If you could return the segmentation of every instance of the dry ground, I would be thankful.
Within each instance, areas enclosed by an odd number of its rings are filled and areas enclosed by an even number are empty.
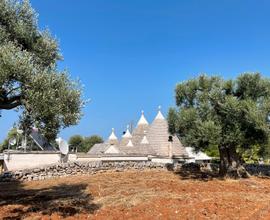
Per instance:
[[[111,172],[101,173],[90,176],[82,176],[68,177],[51,180],[22,183],[0,183],[0,219],[60,219],[64,218],[71,219],[190,219],[270,219],[270,179],[257,178],[253,177],[249,179],[239,180],[221,180],[213,178],[184,177],[181,175],[166,171],[143,171]]]

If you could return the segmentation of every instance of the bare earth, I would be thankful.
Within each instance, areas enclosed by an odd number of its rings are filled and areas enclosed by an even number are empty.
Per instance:
[[[0,183],[0,219],[108,219],[226,219],[270,219],[270,179],[257,178],[253,177],[249,179],[239,180],[223,180],[198,177],[184,177],[181,175],[166,171],[149,171],[107,172],[88,176],[75,176],[43,181],[39,181],[24,183]]]

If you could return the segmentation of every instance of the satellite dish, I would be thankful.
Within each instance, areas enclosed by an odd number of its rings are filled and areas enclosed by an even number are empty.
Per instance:
[[[56,139],[57,144],[58,142],[60,152],[65,155],[67,155],[69,151],[69,147],[66,141],[64,140],[60,137]]]
[[[9,138],[9,144],[12,146],[14,146],[17,142],[15,138],[11,138],[10,140]]]

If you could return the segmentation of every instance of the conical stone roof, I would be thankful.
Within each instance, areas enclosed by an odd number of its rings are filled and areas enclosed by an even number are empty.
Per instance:
[[[126,146],[131,147],[133,147],[134,146],[131,140],[129,140]]]
[[[113,127],[112,130],[111,134],[108,139],[108,142],[112,145],[117,145],[118,143],[118,139],[115,134],[114,129]]]
[[[170,135],[168,131],[168,125],[167,121],[159,109],[158,113],[152,124],[150,125],[147,136],[149,142],[154,151],[155,151],[156,155],[165,156],[169,156],[169,149],[170,143],[168,140]],[[187,154],[184,147],[183,146],[180,141],[176,136],[172,136],[173,138],[172,148],[172,152],[174,156],[186,156]]]
[[[145,144],[149,144],[149,142],[146,136],[146,131],[145,133],[142,140],[140,144],[144,145]]]
[[[144,136],[145,132],[147,132],[148,131],[149,125],[144,115],[144,111],[143,110],[140,118],[137,124],[137,126],[134,130],[132,134],[132,141],[134,145],[135,146],[141,145],[140,144]]]
[[[144,115],[144,111],[142,109],[141,114],[141,116],[139,120],[137,125],[139,126],[140,125],[148,125],[149,124]]]
[[[161,112],[159,106],[159,111],[151,125],[149,125],[145,117],[143,111],[137,126],[131,134],[128,128],[126,132],[123,136],[121,142],[119,143],[113,129],[108,141],[106,144],[94,146],[93,149],[95,149],[95,154],[101,153],[107,151],[112,154],[135,155],[149,155],[166,157],[170,156],[170,144],[172,144],[172,156],[180,156],[187,157],[188,155],[185,149],[177,136],[173,136],[169,134],[168,129],[168,124],[165,118]],[[170,143],[169,141],[169,136],[172,136],[174,142]],[[115,146],[109,150],[108,149],[111,145]],[[100,148],[100,152],[98,149],[95,148]]]
[[[120,146],[126,146],[128,143],[132,138],[132,136],[129,130],[129,126],[127,126],[127,129],[125,133],[122,137],[122,139],[120,143]]]

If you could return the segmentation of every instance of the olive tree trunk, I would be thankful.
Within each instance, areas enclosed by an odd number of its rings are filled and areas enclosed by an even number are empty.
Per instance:
[[[222,177],[235,178],[246,178],[250,176],[248,172],[247,172],[245,168],[242,164],[242,162],[239,156],[236,151],[236,147],[219,147],[220,157],[220,168],[219,173]]]

